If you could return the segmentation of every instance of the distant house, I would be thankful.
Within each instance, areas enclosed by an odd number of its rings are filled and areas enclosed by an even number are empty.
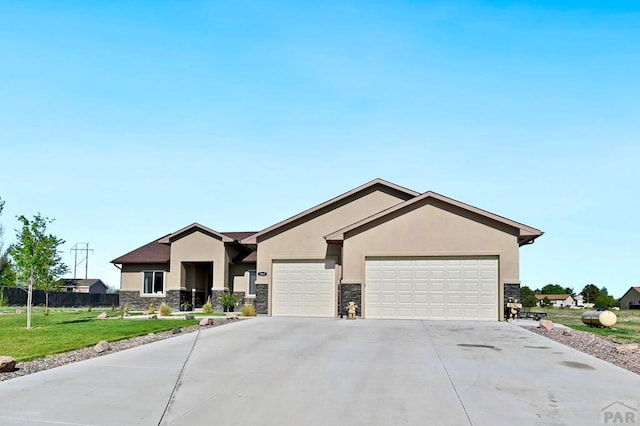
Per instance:
[[[620,305],[621,309],[640,309],[640,287],[631,287],[622,297],[620,300]]]
[[[543,305],[543,300],[546,298],[551,301],[551,306],[556,307],[567,307],[575,305],[576,303],[575,299],[571,295],[565,294],[540,294],[535,296],[538,301],[538,305],[541,306]]]
[[[63,279],[63,283],[60,289],[64,292],[85,293],[102,294],[106,294],[108,287],[99,279]]]
[[[580,294],[579,294],[574,297],[576,306],[580,307],[584,307],[585,306],[584,301],[584,297]]]

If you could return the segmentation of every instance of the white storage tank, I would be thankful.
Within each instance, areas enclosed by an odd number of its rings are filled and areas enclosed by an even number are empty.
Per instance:
[[[585,311],[582,315],[582,322],[587,325],[591,326],[604,327],[611,327],[616,324],[617,320],[617,316],[613,312],[609,311]]]

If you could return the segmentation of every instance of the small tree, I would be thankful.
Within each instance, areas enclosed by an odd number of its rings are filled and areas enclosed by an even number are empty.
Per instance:
[[[63,240],[51,234],[46,234],[46,226],[54,221],[38,214],[31,220],[22,215],[17,218],[22,224],[22,230],[16,230],[17,242],[10,247],[9,252],[15,264],[16,275],[19,282],[26,283],[27,289],[27,329],[31,329],[32,292],[34,288],[50,288],[61,275],[68,272],[68,268],[62,261],[58,249],[59,245],[64,244]]]
[[[524,286],[520,288],[521,298],[521,302],[524,308],[525,307],[533,307],[537,305],[537,299],[533,290],[531,290],[528,286]]]
[[[596,285],[592,284],[587,284],[583,289],[580,294],[583,296],[585,304],[586,303],[595,303],[595,302],[597,298],[600,294],[600,290]]]
[[[605,308],[618,307],[620,306],[620,302],[612,296],[608,294],[608,289],[604,285],[600,290],[599,295],[595,299],[595,306],[598,308]]]
[[[544,297],[541,302],[541,303],[543,307],[547,307],[551,306],[552,302],[551,301],[548,297]]]
[[[62,280],[58,279],[59,280],[52,280],[42,281],[36,284],[35,289],[41,290],[45,292],[45,315],[49,315],[48,305],[49,307],[49,293],[53,291],[58,291],[62,284]],[[63,272],[64,273],[68,272],[68,270]]]

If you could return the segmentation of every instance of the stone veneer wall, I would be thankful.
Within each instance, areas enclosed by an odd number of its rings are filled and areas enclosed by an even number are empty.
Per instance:
[[[505,283],[504,286],[504,298],[503,302],[506,307],[506,304],[509,298],[513,298],[519,300],[517,301],[521,301],[520,284],[511,284]]]
[[[268,284],[256,284],[256,296],[254,300],[254,305],[257,314],[268,314],[268,294],[269,288]]]
[[[357,316],[361,316],[362,308],[362,284],[340,284],[338,306],[338,317],[341,314],[346,314],[346,307],[350,301],[355,302],[358,307],[356,313]]]
[[[172,310],[177,311],[180,309],[180,290],[169,290],[164,297],[162,296],[141,296],[139,291],[120,291],[119,296],[120,294],[119,302],[120,306],[128,305],[131,310],[146,310],[150,303],[154,303],[157,310],[162,303],[166,303]]]
[[[224,312],[224,308],[219,299],[221,295],[228,290],[212,290],[211,299],[212,304],[215,312]],[[242,306],[245,296],[245,292],[234,292],[234,294],[238,296],[238,303],[234,309],[235,312],[238,312]]]
[[[503,307],[505,318],[506,319],[509,314],[507,309],[506,304],[509,298],[517,299],[520,303],[521,300],[520,284],[516,284],[504,283],[504,290]]]

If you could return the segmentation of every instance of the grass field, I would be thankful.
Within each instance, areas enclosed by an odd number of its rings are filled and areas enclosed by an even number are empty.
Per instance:
[[[119,319],[97,320],[96,316],[102,312],[107,312],[108,317],[116,317],[120,313],[107,310],[101,311],[94,308],[91,313],[86,310],[60,309],[50,309],[49,315],[45,317],[43,308],[34,308],[32,318],[32,329],[26,330],[26,313],[24,307],[21,314],[16,314],[16,308],[0,308],[0,355],[6,355],[14,357],[18,361],[24,361],[94,345],[102,340],[111,341],[116,341],[124,339],[172,329],[177,326],[184,327],[197,324],[197,320],[172,319],[150,320],[125,320]]]
[[[616,324],[611,328],[604,328],[590,327],[583,324],[581,320],[581,315],[586,310],[576,309],[544,308],[531,308],[532,311],[547,312],[547,318],[555,323],[559,323],[578,330],[590,332],[610,339],[618,342],[631,343],[640,343],[640,310],[627,310],[613,311],[616,315],[618,319]]]

